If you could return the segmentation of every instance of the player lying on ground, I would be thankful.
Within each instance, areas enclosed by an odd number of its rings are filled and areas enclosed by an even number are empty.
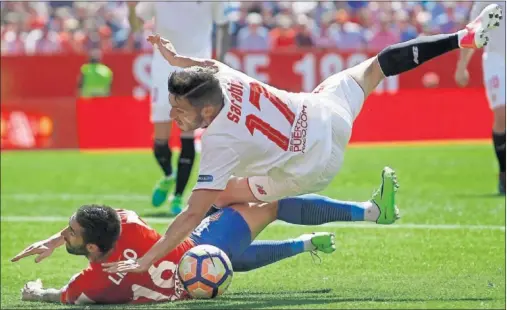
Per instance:
[[[70,303],[137,303],[176,300],[188,298],[175,277],[161,276],[165,271],[173,274],[180,259],[187,250],[197,245],[208,244],[216,246],[224,251],[231,260],[234,271],[239,272],[258,268],[306,251],[320,251],[328,254],[335,250],[334,235],[329,233],[305,234],[296,239],[281,241],[252,241],[267,225],[277,219],[290,223],[304,225],[315,225],[335,221],[347,221],[374,220],[371,215],[376,206],[371,202],[365,202],[362,207],[316,195],[306,195],[270,203],[262,207],[242,205],[237,205],[220,210],[203,220],[198,228],[174,250],[153,265],[145,274],[110,274],[103,271],[101,263],[127,259],[134,259],[144,254],[162,237],[142,221],[133,211],[113,209],[94,205],[81,207],[70,219],[69,226],[59,233],[45,240],[33,244],[13,258],[13,262],[28,256],[38,255],[34,261],[39,262],[49,256],[56,248],[65,244],[69,254],[86,256],[90,262],[89,267],[73,277],[67,285],[61,289],[43,289],[41,280],[28,282],[22,290],[22,300]]]
[[[345,150],[351,136],[352,124],[362,108],[363,102],[385,77],[399,74],[415,68],[427,61],[445,53],[461,48],[482,48],[488,42],[487,31],[497,26],[501,13],[500,7],[494,4],[485,8],[477,20],[456,33],[421,37],[387,47],[376,56],[356,66],[329,77],[311,93],[289,93],[262,83],[217,61],[197,59],[178,55],[170,42],[157,36],[150,36],[148,40],[155,45],[170,64],[184,69],[171,75],[168,84],[172,108],[171,116],[183,130],[207,128],[202,137],[202,151],[198,181],[189,199],[187,209],[177,216],[162,239],[144,256],[138,260],[107,265],[110,272],[142,272],[148,270],[152,264],[178,245],[197,226],[212,204],[223,207],[235,202],[250,202],[273,201],[285,197],[320,191],[328,185],[341,168]],[[396,188],[394,170],[387,168],[382,172],[386,191],[382,191],[381,196],[392,197]],[[392,205],[378,219],[379,224],[392,224],[396,218],[396,208]],[[375,124],[370,125],[375,131]]]

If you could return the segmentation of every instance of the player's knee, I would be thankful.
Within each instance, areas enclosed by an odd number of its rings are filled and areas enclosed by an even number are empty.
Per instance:
[[[154,139],[157,140],[168,140],[170,136],[171,130],[171,122],[169,121],[167,122],[160,122],[154,123]]]
[[[278,214],[278,201],[273,201],[275,202],[271,202],[264,206],[268,211],[267,212],[268,223],[274,222],[277,218]]]
[[[373,57],[345,71],[348,74],[354,79],[364,92],[364,98],[368,97],[370,93],[374,91],[379,84],[385,77],[385,76],[376,57]]]
[[[184,132],[180,132],[182,133],[180,135],[181,139],[191,139],[193,140],[195,136],[194,133],[194,131],[188,131]]]
[[[505,125],[506,120],[505,105],[503,105],[494,109],[493,110],[494,119],[493,122],[493,131],[496,132],[505,132],[506,128],[506,123]]]

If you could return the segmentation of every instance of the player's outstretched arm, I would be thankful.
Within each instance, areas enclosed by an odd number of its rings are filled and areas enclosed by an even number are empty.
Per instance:
[[[181,212],[169,226],[163,237],[141,258],[136,261],[125,261],[110,263],[106,263],[102,264],[104,271],[111,273],[115,273],[119,272],[124,273],[130,272],[139,273],[147,271],[152,265],[163,257],[181,243],[200,223],[206,214],[210,207],[217,199],[221,191],[217,190],[206,190],[202,189],[193,191],[189,199],[187,208]]]
[[[49,288],[44,290],[42,282],[39,278],[35,281],[31,281],[27,282],[21,291],[21,300],[26,301],[51,302],[56,303],[60,303],[61,299],[62,291],[59,289]]]
[[[176,50],[172,43],[168,40],[160,37],[157,33],[156,35],[151,35],[146,39],[155,47],[153,48],[158,48],[163,57],[167,60],[170,65],[183,68],[195,66],[208,67],[217,66],[220,62],[210,59],[203,59],[191,57],[187,57],[182,55],[177,54]]]
[[[63,235],[66,230],[68,230],[68,225],[66,228],[52,236],[47,239],[40,241],[36,242],[29,246],[19,253],[13,258],[12,257],[11,262],[16,262],[21,259],[30,256],[35,255],[39,255],[35,259],[35,263],[38,263],[44,259],[50,256],[55,249],[63,245],[65,242]]]

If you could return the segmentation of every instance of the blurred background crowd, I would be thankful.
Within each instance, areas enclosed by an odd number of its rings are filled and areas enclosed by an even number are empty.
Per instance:
[[[336,48],[343,50],[379,50],[390,44],[408,40],[423,35],[454,32],[462,28],[467,22],[467,18],[472,2],[453,2],[407,1],[387,2],[365,1],[329,1],[289,2],[253,1],[245,2],[227,1],[226,13],[231,23],[232,47],[241,50],[251,50],[289,49],[299,47]],[[9,2],[1,1],[1,55],[84,53],[94,48],[99,48],[103,51],[148,51],[152,48],[145,40],[146,35],[152,32],[152,23],[146,23],[142,31],[136,33],[130,32],[127,3],[123,1],[94,2],[58,1],[33,2]]]

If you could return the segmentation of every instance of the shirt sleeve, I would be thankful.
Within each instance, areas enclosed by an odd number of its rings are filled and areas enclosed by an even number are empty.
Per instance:
[[[193,190],[201,189],[224,190],[229,179],[232,175],[234,170],[239,164],[239,157],[235,151],[228,147],[214,146],[210,144],[206,145],[203,144],[203,148],[201,154],[199,173],[198,180]]]
[[[61,299],[61,303],[68,304],[92,304],[99,300],[101,292],[103,292],[103,285],[100,285],[100,280],[93,276],[93,273],[87,269],[77,274],[72,277],[67,285],[62,288]]]
[[[212,2],[212,9],[213,19],[216,24],[221,25],[226,24],[228,21],[226,14],[225,15],[226,9],[226,2],[221,1],[219,2]]]

